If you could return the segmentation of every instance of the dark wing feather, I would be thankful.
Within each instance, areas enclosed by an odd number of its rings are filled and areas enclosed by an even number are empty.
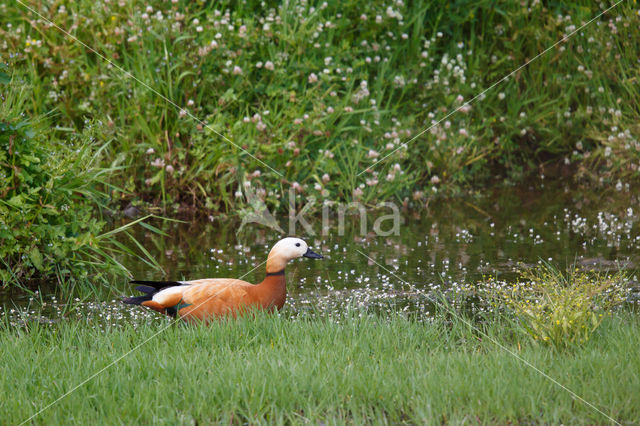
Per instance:
[[[174,286],[179,286],[183,284],[176,281],[153,281],[133,280],[135,281],[130,281],[130,283],[135,284],[140,284],[146,286],[152,287],[159,290],[163,288]],[[143,291],[145,290],[140,290]]]

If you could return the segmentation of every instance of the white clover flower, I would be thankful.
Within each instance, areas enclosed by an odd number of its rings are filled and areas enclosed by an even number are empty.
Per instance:
[[[272,61],[267,61],[266,63],[265,61],[264,68],[271,71],[275,70],[274,69],[274,65]]]
[[[501,101],[502,100],[505,98],[505,94],[502,92],[501,91],[498,95],[498,97]]]
[[[244,72],[243,71],[238,65],[234,66],[232,73],[235,75],[240,75]]]
[[[322,180],[325,184],[327,183],[331,180],[330,176],[326,173],[322,175]]]
[[[311,73],[308,78],[308,82],[311,84],[316,83],[318,81],[318,77],[315,73]]]
[[[197,26],[196,28],[196,32],[201,32],[203,31],[203,27],[201,26]]]
[[[440,179],[437,175],[433,175],[435,176],[432,176],[430,180],[432,184],[436,185],[436,184],[440,183]]]
[[[460,129],[459,130],[459,134],[463,136],[468,136],[468,131],[466,129],[462,128]]]
[[[370,149],[367,155],[368,158],[375,158],[379,157],[380,154],[376,151],[372,149]]]

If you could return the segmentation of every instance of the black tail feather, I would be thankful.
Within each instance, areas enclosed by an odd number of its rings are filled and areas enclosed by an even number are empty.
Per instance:
[[[145,301],[152,300],[152,295],[148,294],[142,296],[124,297],[122,298],[122,302],[126,304],[139,305],[143,302]]]
[[[163,288],[181,285],[181,283],[174,281],[147,281],[135,280],[130,282],[133,284],[141,284],[136,287],[136,290],[140,291],[147,294],[141,296],[123,297],[122,302],[126,304],[140,305],[144,301],[152,300],[153,295],[159,292]]]

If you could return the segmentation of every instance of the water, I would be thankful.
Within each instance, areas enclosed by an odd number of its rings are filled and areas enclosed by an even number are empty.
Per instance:
[[[361,236],[359,216],[347,219],[344,235],[339,235],[337,221],[330,222],[323,236],[320,221],[313,223],[315,236],[302,236],[312,248],[325,256],[324,260],[298,259],[287,267],[288,299],[284,315],[295,315],[302,311],[339,311],[348,305],[379,310],[403,309],[414,312],[430,311],[432,290],[462,291],[465,283],[473,283],[491,276],[508,283],[518,279],[518,270],[545,261],[562,268],[575,264],[582,268],[603,271],[627,270],[633,277],[631,285],[638,285],[636,271],[640,257],[640,198],[637,191],[583,190],[560,184],[552,186],[539,184],[534,187],[508,187],[472,196],[432,201],[426,210],[403,210],[399,235],[380,237],[371,232]],[[165,275],[138,261],[123,259],[137,280],[192,279],[210,277],[234,277],[257,283],[264,278],[264,262],[271,247],[282,235],[258,225],[250,225],[237,236],[238,222],[205,220],[186,223],[158,223],[169,236],[163,236],[141,229],[136,236],[164,268]],[[86,306],[75,310],[75,315],[94,315],[129,320],[156,314],[140,314],[141,308],[120,305],[112,295],[107,299],[86,301]],[[39,296],[53,307],[63,304],[44,291]],[[24,306],[29,298],[13,293],[10,303]],[[60,314],[64,309],[58,308],[40,320],[46,321]],[[371,213],[368,229],[379,214]],[[5,293],[5,312],[8,297]]]

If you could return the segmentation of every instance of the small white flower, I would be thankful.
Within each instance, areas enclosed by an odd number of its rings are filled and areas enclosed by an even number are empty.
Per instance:
[[[238,65],[234,66],[232,73],[235,75],[240,75],[244,72],[242,70]]]
[[[318,78],[316,74],[315,73],[311,73],[308,78],[308,82],[312,84],[312,83],[316,83],[318,80]]]
[[[272,61],[267,61],[266,63],[265,61],[264,68],[271,71],[275,70],[274,69],[274,65]]]

